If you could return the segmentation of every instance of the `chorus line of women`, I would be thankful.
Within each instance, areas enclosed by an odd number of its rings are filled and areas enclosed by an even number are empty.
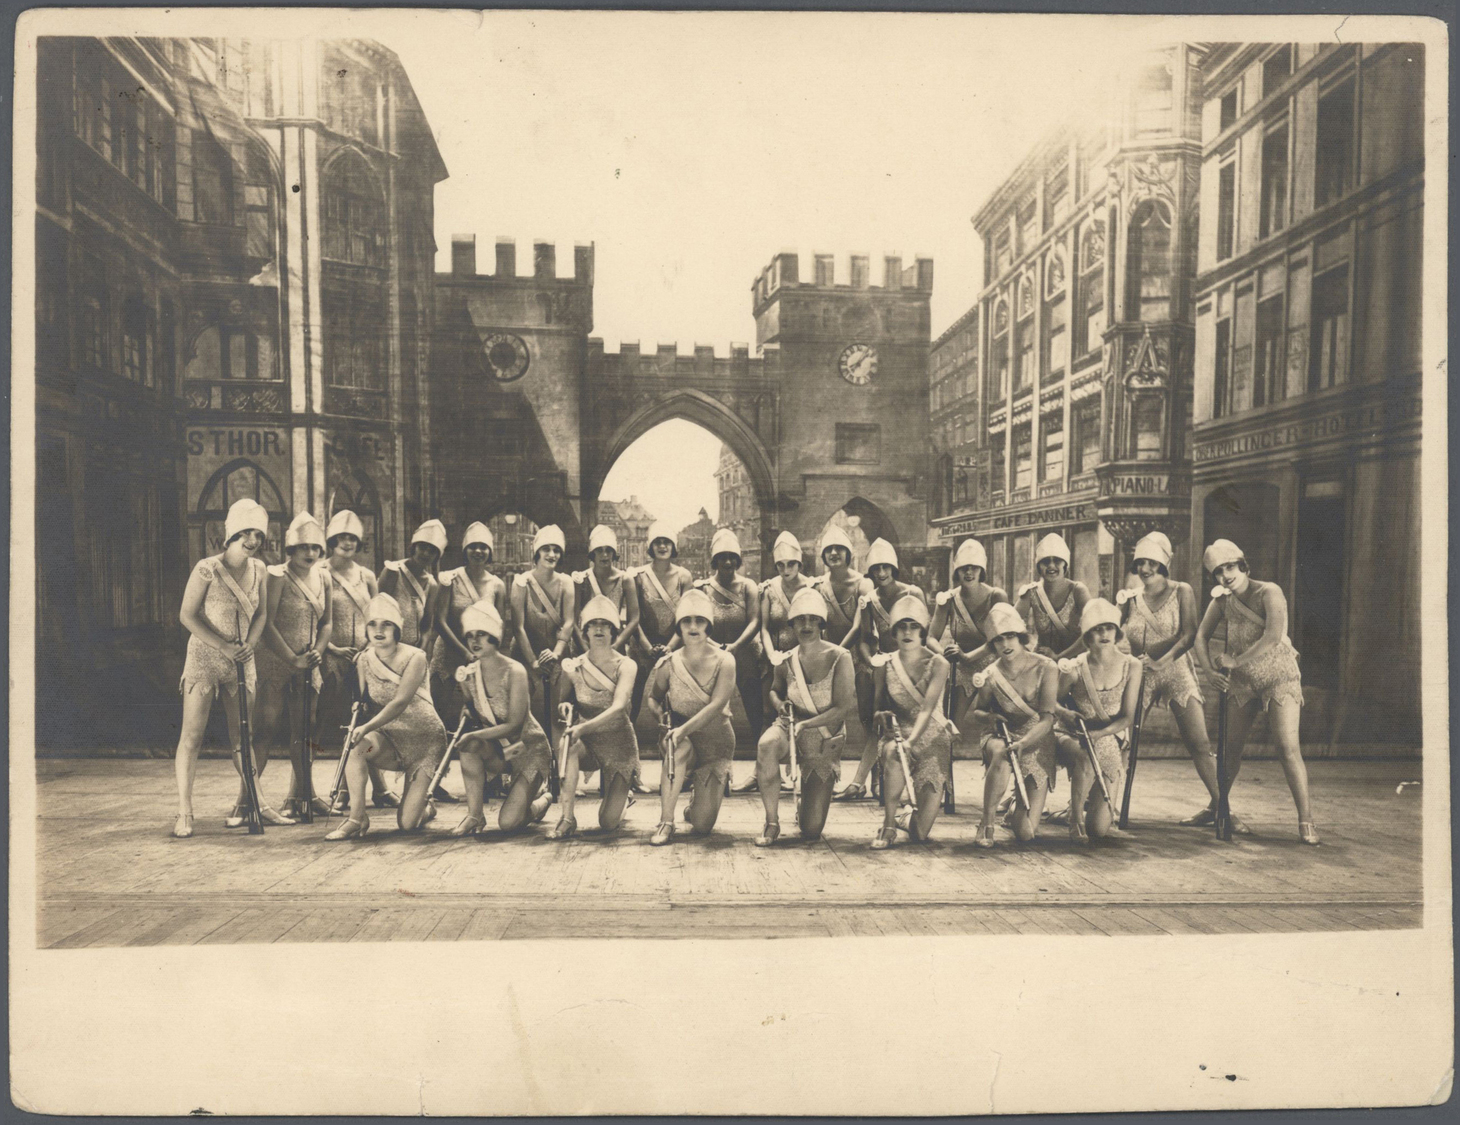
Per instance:
[[[1110,835],[1136,715],[1164,703],[1171,711],[1209,801],[1182,824],[1212,824],[1220,795],[1195,667],[1200,663],[1229,706],[1227,784],[1236,779],[1250,726],[1266,710],[1298,814],[1300,840],[1318,844],[1297,735],[1303,688],[1281,589],[1252,577],[1241,549],[1225,539],[1208,546],[1202,562],[1217,583],[1201,620],[1193,587],[1171,578],[1172,544],[1158,532],[1139,540],[1131,567],[1140,588],[1120,591],[1113,605],[1070,578],[1070,549],[1059,535],[1046,535],[1036,547],[1036,579],[1011,597],[987,581],[987,556],[978,540],[965,540],[953,555],[952,587],[932,600],[900,579],[896,549],[880,538],[869,547],[866,576],[852,570],[852,542],[833,527],[821,542],[822,575],[803,575],[801,543],[784,531],[772,546],[776,575],[758,585],[741,575],[742,549],[728,528],[712,538],[709,577],[698,581],[678,561],[677,536],[662,523],[650,528],[648,564],[624,571],[612,529],[592,529],[588,570],[563,575],[564,534],[554,525],[536,532],[532,566],[507,584],[491,573],[492,534],[481,522],[465,530],[460,568],[439,572],[448,533],[436,519],[416,529],[407,558],[387,563],[378,579],[356,561],[363,529],[352,512],[336,512],[325,529],[305,512],[285,532],[285,564],[266,568],[258,558],[268,530],[267,512],[245,499],[228,511],[223,552],[197,563],[179,614],[189,633],[177,767],[179,811],[173,835],[193,834],[192,782],[213,700],[223,702],[240,776],[239,798],[224,825],[244,825],[247,811],[239,728],[240,692],[291,755],[292,777],[282,812],[261,801],[265,824],[294,824],[309,795],[307,740],[354,697],[366,698],[373,713],[350,728],[340,804],[316,798],[309,811],[341,818],[326,839],[358,839],[371,828],[367,808],[394,807],[399,830],[421,829],[451,797],[437,783],[447,755],[458,755],[467,809],[451,836],[484,836],[487,783],[499,782],[498,832],[516,833],[545,818],[556,797],[547,783],[561,769],[561,812],[548,837],[574,836],[581,779],[599,774],[598,828],[616,830],[642,784],[636,720],[646,706],[660,733],[659,821],[649,843],[674,841],[680,798],[690,835],[711,833],[730,783],[735,746],[729,703],[738,694],[758,743],[753,775],[738,791],[758,793],[766,818],[754,844],[770,848],[781,838],[781,798],[790,791],[797,834],[813,841],[824,832],[833,802],[865,798],[872,769],[881,767],[883,820],[871,848],[929,839],[951,784],[954,741],[980,732],[985,785],[976,845],[994,848],[1001,807],[1018,842],[1035,838],[1059,769],[1070,774],[1069,834],[1080,843]],[[863,751],[850,784],[836,792],[850,726],[861,727]],[[386,789],[380,770],[404,775],[400,797]]]

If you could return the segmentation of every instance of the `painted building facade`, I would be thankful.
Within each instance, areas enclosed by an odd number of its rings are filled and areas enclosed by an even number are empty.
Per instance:
[[[1192,549],[1222,536],[1243,546],[1256,576],[1276,581],[1288,595],[1290,636],[1300,653],[1305,692],[1304,741],[1418,742],[1420,729],[1420,332],[1424,158],[1424,48],[1411,44],[1216,44],[1203,65],[1201,228],[1197,287]]]
[[[147,739],[170,727],[183,648],[177,610],[191,563],[222,548],[222,517],[234,499],[256,497],[271,513],[268,559],[277,559],[283,528],[295,512],[355,508],[367,525],[366,560],[376,567],[431,502],[423,492],[424,361],[431,329],[433,188],[447,174],[406,76],[394,54],[369,41],[47,38],[38,47],[37,324],[39,528],[42,557],[59,560],[41,586],[41,634],[66,637],[83,659],[42,671],[43,690],[67,691],[68,677],[84,676],[91,686],[79,698],[157,698],[136,731]],[[42,738],[63,745],[94,739],[97,721],[72,709],[42,706]]]
[[[1074,577],[1109,594],[1122,583],[1130,550],[1141,535],[1160,529],[1181,546],[1189,535],[1191,367],[1200,144],[1200,66],[1206,48],[1181,44],[1149,54],[1111,89],[1090,92],[1081,114],[1096,126],[1061,128],[1040,141],[972,219],[985,247],[985,288],[975,306],[938,339],[931,376],[937,502],[933,536],[950,548],[971,535],[985,543],[991,581],[1011,588],[1033,578],[1033,544],[1047,532],[1061,532],[1072,548]],[[1177,552],[1177,569],[1187,564],[1183,545]]]

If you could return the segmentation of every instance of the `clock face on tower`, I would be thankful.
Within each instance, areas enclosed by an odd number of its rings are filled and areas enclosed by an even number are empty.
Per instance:
[[[516,380],[526,374],[530,358],[527,346],[520,337],[507,333],[492,333],[484,339],[484,349],[489,369],[496,380],[504,383]]]
[[[860,386],[870,383],[877,371],[878,357],[876,349],[869,345],[854,343],[844,348],[839,357],[838,364],[839,373],[850,383]]]

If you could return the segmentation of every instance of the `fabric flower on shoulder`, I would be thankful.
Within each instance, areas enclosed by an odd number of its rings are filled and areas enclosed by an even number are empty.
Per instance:
[[[1225,586],[1219,584],[1212,589],[1211,596],[1214,599],[1230,595],[1230,590]]]
[[[988,673],[985,671],[974,672],[971,678],[971,682],[975,688],[982,688],[988,681]]]
[[[859,608],[864,609],[868,608],[871,603],[871,595],[863,594],[858,599]]]
[[[458,683],[466,683],[469,678],[473,675],[476,667],[475,660],[457,668],[455,672],[455,677]]]
[[[1135,595],[1135,591],[1124,588],[1116,592],[1115,601],[1118,606],[1122,606],[1132,599]]]
[[[872,654],[870,661],[873,667],[883,667],[893,658],[893,653],[880,653]]]
[[[1076,658],[1064,658],[1057,661],[1059,671],[1063,674],[1072,675],[1077,673],[1079,666]]]
[[[947,605],[950,601],[955,591],[949,590],[937,592],[935,599],[936,605],[940,607]]]
[[[772,667],[778,667],[786,660],[786,654],[776,649],[770,649],[767,653],[767,657]]]
[[[1022,599],[1029,594],[1040,585],[1039,581],[1031,581],[1021,586],[1018,590],[1015,600]]]
[[[284,577],[286,572],[287,564],[281,563],[279,564],[266,565],[267,572],[274,577]]]

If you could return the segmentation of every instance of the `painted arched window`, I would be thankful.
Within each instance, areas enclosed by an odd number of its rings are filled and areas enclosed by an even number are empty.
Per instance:
[[[277,190],[272,167],[265,153],[257,145],[252,145],[246,150],[244,176],[245,255],[259,261],[268,261],[276,258],[275,241]]]
[[[989,392],[991,400],[1000,401],[1006,397],[1008,386],[1009,352],[1009,306],[1006,300],[1000,299],[995,307],[994,320],[994,333],[991,345],[991,362],[989,366]]]
[[[277,562],[281,559],[282,534],[286,511],[279,489],[266,472],[249,459],[238,459],[223,465],[212,477],[202,491],[192,522],[198,529],[199,540],[195,540],[195,557],[220,553],[224,547],[224,525],[228,509],[239,499],[253,499],[263,506],[269,514],[268,540],[260,556],[267,562]]]
[[[153,314],[139,294],[128,295],[123,305],[122,316],[122,372],[124,376],[134,382],[150,387],[155,385],[154,372]]]
[[[1057,249],[1050,254],[1046,264],[1045,289],[1047,296],[1053,296],[1064,291],[1066,280],[1066,270],[1064,253]]]
[[[323,254],[325,258],[356,265],[383,267],[385,263],[386,218],[383,194],[376,177],[359,153],[348,151],[329,165],[322,183],[323,220]]]
[[[1131,217],[1127,242],[1127,299],[1125,315],[1128,319],[1151,322],[1169,319],[1171,284],[1171,218],[1165,204],[1149,198],[1137,206]]]
[[[337,483],[329,499],[327,507],[326,521],[339,511],[346,510],[354,512],[361,520],[364,533],[355,560],[372,571],[378,571],[384,561],[379,549],[379,538],[381,523],[381,512],[378,492],[369,478],[359,473],[355,473]]]
[[[1101,347],[1103,334],[1106,326],[1104,261],[1105,257],[1105,225],[1097,220],[1085,225],[1080,237],[1076,302],[1074,313],[1075,346],[1077,355],[1084,355]]]
[[[206,129],[193,131],[191,148],[194,220],[199,223],[234,224],[234,187],[232,159],[224,148]]]
[[[1027,274],[1021,279],[1018,289],[1017,307],[1019,320],[1032,315],[1034,304],[1033,294],[1034,290],[1032,279]]]

